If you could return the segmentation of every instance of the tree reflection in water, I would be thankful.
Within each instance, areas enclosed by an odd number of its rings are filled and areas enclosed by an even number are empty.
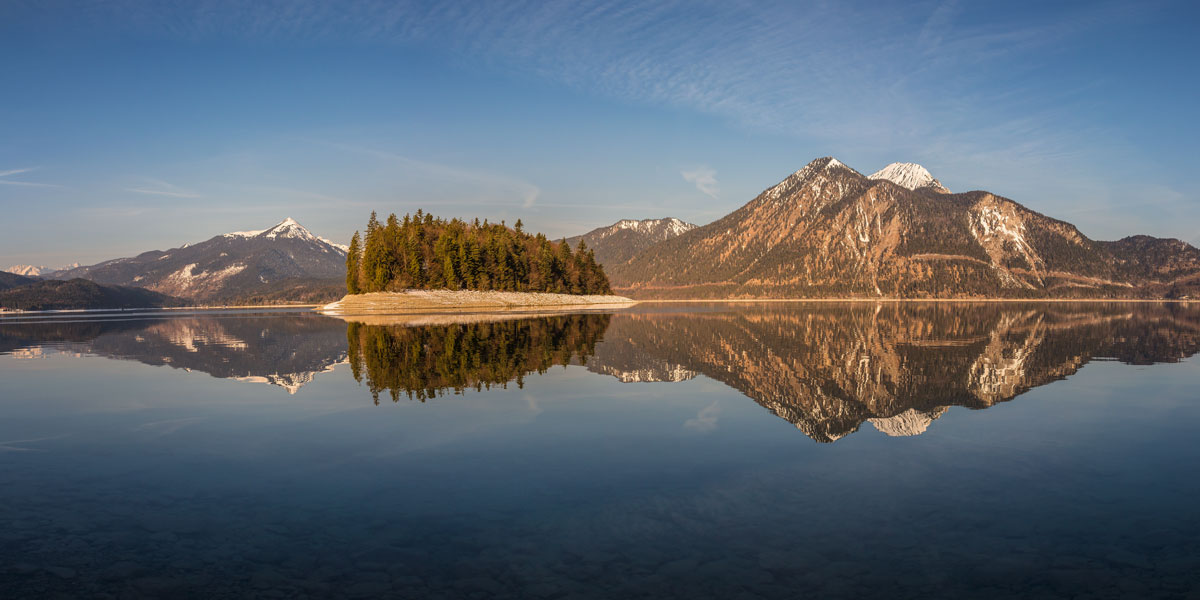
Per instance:
[[[350,362],[355,380],[366,383],[377,405],[381,394],[386,392],[395,402],[402,396],[422,401],[443,395],[449,391],[458,394],[468,389],[482,390],[514,381],[522,387],[524,376],[530,373],[543,373],[553,366],[586,363],[609,324],[612,315],[600,314],[576,314],[499,321],[416,326],[394,325],[373,325],[351,322],[347,329]]]

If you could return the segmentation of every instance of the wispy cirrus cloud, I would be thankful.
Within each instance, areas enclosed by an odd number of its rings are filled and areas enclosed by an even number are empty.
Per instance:
[[[344,151],[370,156],[389,163],[400,170],[428,180],[440,182],[453,188],[450,193],[459,199],[455,203],[481,205],[510,205],[528,209],[534,207],[541,195],[541,188],[522,179],[482,169],[461,167],[432,162],[378,149],[341,143],[325,144]]]
[[[680,173],[683,179],[693,184],[697,190],[715,199],[718,199],[719,193],[719,184],[716,177],[716,171],[710,167],[700,166],[695,168],[682,170]]]
[[[197,192],[180,187],[161,180],[151,179],[147,179],[144,184],[136,187],[130,187],[124,188],[125,191],[148,195],[187,199],[196,199],[204,197]]]
[[[889,7],[862,0],[840,2],[768,0],[750,3],[709,0],[664,0],[657,2],[511,0],[503,3],[393,2],[362,0],[339,3],[303,0],[281,4],[218,0],[182,5],[119,1],[91,5],[75,14],[81,23],[108,22],[154,36],[198,39],[234,37],[274,41],[314,40],[435,46],[468,60],[528,73],[601,95],[633,102],[683,107],[725,117],[752,128],[812,138],[833,151],[899,147],[894,153],[930,151],[931,142],[974,151],[1008,147],[1012,156],[1044,159],[1039,138],[1006,133],[1005,124],[1038,115],[1044,126],[1034,133],[1048,136],[1077,130],[1065,119],[1088,95],[1043,102],[1047,85],[1022,76],[1054,60],[1053,55],[1106,27],[1123,27],[1171,5],[1164,0],[1135,4],[1113,0],[1056,6],[1025,19],[1002,18],[986,3],[961,3],[956,0],[919,0]],[[999,137],[980,139],[969,132],[980,122],[996,124]]]
[[[38,170],[37,166],[36,167],[23,168],[0,171],[0,185],[20,186],[27,187],[60,188],[64,186],[55,184],[17,180],[10,179],[11,176],[23,174]]]
[[[1022,77],[1072,42],[1106,27],[1121,26],[1153,12],[1153,8],[1110,0],[1042,10],[1032,19],[997,19],[991,7],[948,0],[921,0],[888,9],[867,1],[828,2],[667,0],[651,3],[580,0],[565,3],[536,0],[469,4],[423,1],[399,3],[364,0],[332,4],[315,0],[278,4],[214,0],[192,5],[149,5],[134,1],[95,4],[78,16],[89,21],[118,21],[122,26],[161,36],[189,38],[236,37],[258,40],[317,40],[435,46],[468,60],[528,73],[592,93],[625,101],[686,108],[724,117],[751,128],[809,138],[825,152],[873,153],[885,147],[896,161],[918,153],[936,160],[937,147],[953,148],[946,156],[1006,149],[1012,160],[1044,160],[1064,132],[1077,132],[1068,119],[1087,93],[1044,103],[1046,85]],[[995,137],[979,138],[971,132],[981,123],[994,124]],[[1033,116],[1043,125],[1038,130],[1009,133]]]

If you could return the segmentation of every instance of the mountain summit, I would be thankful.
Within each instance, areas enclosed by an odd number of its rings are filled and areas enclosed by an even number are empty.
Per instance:
[[[627,296],[654,297],[896,297],[900,298],[1043,297],[1187,297],[1200,292],[1200,250],[1180,241],[1137,236],[1114,242],[1092,241],[1068,223],[1042,215],[1008,199],[985,192],[949,193],[919,165],[892,165],[869,178],[829,157],[816,159],[722,219],[658,243],[608,270],[613,287]]]
[[[612,225],[595,229],[582,235],[568,238],[567,242],[574,248],[581,240],[593,251],[598,263],[607,267],[625,262],[652,245],[678,236],[697,227],[694,225],[669,216],[665,218],[637,220],[627,219],[618,221]]]
[[[919,164],[911,163],[892,163],[868,177],[874,180],[887,180],[910,190],[928,189],[940,193],[947,194],[952,193],[935,179],[929,171]]]
[[[89,266],[57,272],[53,276],[60,279],[83,278],[100,283],[141,287],[162,293],[195,300],[221,302],[276,299],[293,300],[322,300],[340,297],[344,291],[346,247],[317,236],[290,217],[268,229],[227,233],[202,242],[162,251],[154,250],[133,257],[116,259]]]

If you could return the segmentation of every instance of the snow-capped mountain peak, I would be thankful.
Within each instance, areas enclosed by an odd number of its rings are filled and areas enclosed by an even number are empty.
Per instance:
[[[667,218],[638,220],[627,219],[619,221],[609,229],[614,233],[619,230],[631,230],[643,233],[652,233],[656,231],[667,238],[677,236],[696,227],[695,226],[672,217]]]
[[[929,171],[919,164],[911,163],[892,163],[873,174],[868,178],[887,180],[911,190],[928,189],[941,193],[950,193]]]
[[[327,239],[313,234],[306,228],[294,219],[289,217],[269,229],[231,232],[223,234],[223,238],[242,238],[246,239],[259,238],[270,240],[285,239],[298,239],[326,245],[335,248],[343,253],[348,252],[348,246],[336,243]]]
[[[277,237],[303,239],[315,241],[318,239],[314,235],[292,218],[288,217],[277,225],[260,234],[267,239],[276,239]]]
[[[59,271],[63,271],[79,267],[81,263],[74,263],[58,267],[51,267],[43,265],[14,265],[4,270],[14,274],[31,277],[47,276]]]

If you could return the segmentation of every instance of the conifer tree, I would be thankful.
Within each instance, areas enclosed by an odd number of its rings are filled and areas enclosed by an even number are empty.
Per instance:
[[[346,266],[347,268],[346,281],[347,290],[349,294],[356,294],[360,293],[359,285],[360,241],[359,233],[357,230],[352,237],[346,258]]]

